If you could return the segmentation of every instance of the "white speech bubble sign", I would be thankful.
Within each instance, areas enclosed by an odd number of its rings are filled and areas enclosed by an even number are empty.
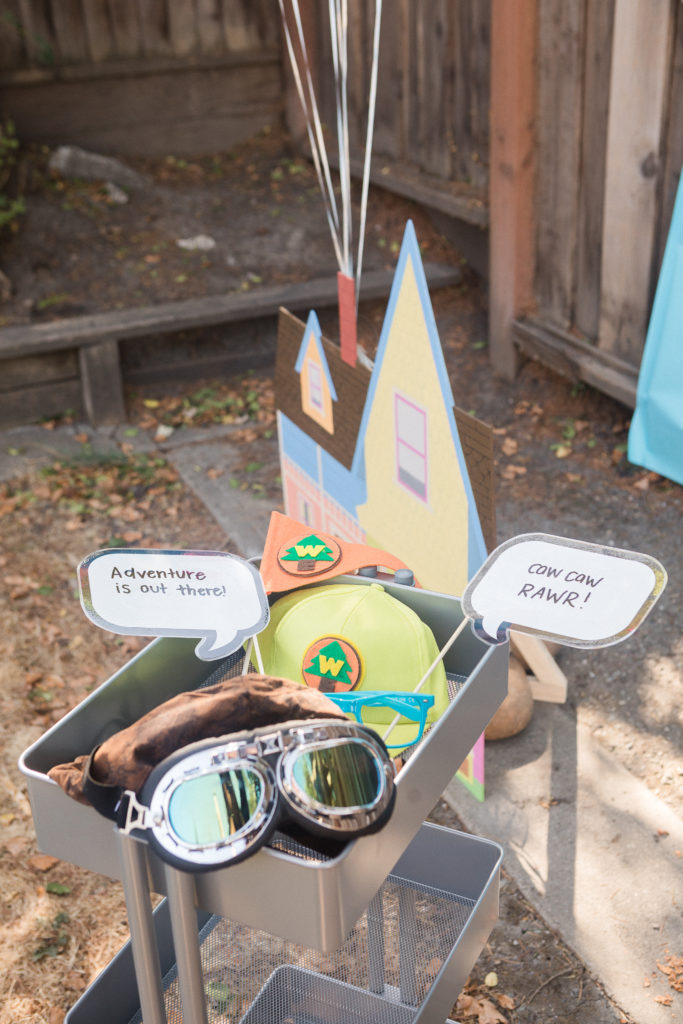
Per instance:
[[[263,629],[269,618],[269,607],[262,580],[256,568],[245,560],[225,552],[184,550],[137,549],[118,548],[97,551],[82,561],[77,570],[82,607],[87,617],[98,626],[118,634],[147,636],[202,637],[195,651],[198,658],[209,661],[224,657],[238,649],[246,639]]]
[[[500,642],[511,629],[574,647],[601,647],[618,643],[634,632],[649,612],[665,587],[668,577],[661,563],[648,555],[546,534],[526,534],[515,537],[496,548],[466,587],[462,600],[463,612],[474,621],[476,631]]]

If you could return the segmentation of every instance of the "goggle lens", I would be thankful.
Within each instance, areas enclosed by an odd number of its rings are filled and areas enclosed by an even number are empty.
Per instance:
[[[296,784],[306,798],[330,808],[339,809],[372,805],[377,799],[382,787],[378,763],[370,751],[363,746],[355,743],[343,743],[333,747],[303,751],[296,756],[292,765],[292,775]]]
[[[214,845],[225,841],[238,832],[253,818],[260,803],[263,791],[263,780],[259,773],[245,767],[223,772],[213,772],[182,781],[170,797],[168,808],[170,826],[181,841],[189,845]]]

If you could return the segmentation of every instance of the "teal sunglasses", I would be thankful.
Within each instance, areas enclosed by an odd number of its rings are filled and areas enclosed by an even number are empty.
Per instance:
[[[396,725],[401,728],[402,742],[393,744],[384,741],[387,749],[402,749],[415,744],[422,738],[426,726],[429,710],[433,707],[435,700],[434,695],[397,691],[359,691],[357,692],[329,692],[325,695],[331,700],[348,716],[382,734],[382,727],[388,727],[397,715],[401,716]],[[384,708],[389,713],[383,715]]]

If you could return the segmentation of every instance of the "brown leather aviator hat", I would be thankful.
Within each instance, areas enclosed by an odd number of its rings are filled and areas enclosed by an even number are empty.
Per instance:
[[[47,774],[71,797],[82,803],[90,803],[84,791],[86,775],[97,785],[139,791],[152,769],[171,753],[195,741],[291,721],[318,718],[346,719],[335,704],[320,691],[283,678],[251,673],[230,678],[206,688],[182,693],[163,703],[126,728],[114,734],[91,753],[78,756],[74,761],[52,767]]]

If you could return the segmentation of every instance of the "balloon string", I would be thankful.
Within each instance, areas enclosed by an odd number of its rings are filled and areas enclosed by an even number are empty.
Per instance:
[[[313,120],[316,126],[315,134],[291,37],[287,23],[283,0],[279,0],[287,49],[297,92],[304,114],[310,149],[322,195],[327,220],[339,269],[343,271],[344,267],[338,234],[339,220],[327,157],[310,75],[310,70],[303,41],[303,32],[298,14],[298,0],[292,0],[299,29],[299,37],[307,70],[307,78],[314,115]],[[319,150],[319,141],[323,146]]]
[[[368,105],[368,116],[366,142],[365,146],[360,213],[359,239],[356,276],[356,307],[358,307],[366,224],[371,159],[376,103],[379,55],[380,32],[382,9],[382,0],[376,0],[375,7],[375,17],[373,39],[372,64],[370,87]]]

